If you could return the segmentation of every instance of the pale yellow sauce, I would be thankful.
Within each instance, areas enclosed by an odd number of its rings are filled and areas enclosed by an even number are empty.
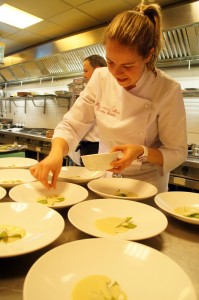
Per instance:
[[[86,277],[79,281],[74,288],[72,292],[72,300],[127,300],[127,296],[126,295],[121,289],[118,283],[116,282],[112,282],[112,280],[106,276],[102,275],[93,275]]]
[[[96,227],[101,231],[112,235],[115,235],[119,233],[123,233],[131,229],[136,227],[136,225],[135,225],[129,221],[127,223],[126,220],[128,218],[110,217],[106,217],[108,218],[97,219],[95,222]]]
[[[22,238],[26,235],[26,231],[22,228],[17,226],[9,225],[0,225],[0,242],[9,243],[15,242],[16,241]]]
[[[184,207],[186,206],[182,207],[178,207],[173,210],[178,214],[188,217],[195,217],[192,215],[197,214],[198,216],[199,212],[199,208],[193,206],[187,207],[189,206]]]

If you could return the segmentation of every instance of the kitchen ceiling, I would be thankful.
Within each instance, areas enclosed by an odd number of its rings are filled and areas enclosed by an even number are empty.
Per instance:
[[[74,77],[82,75],[82,63],[83,59],[90,55],[95,54],[105,56],[105,50],[102,42],[104,29],[110,20],[119,12],[133,8],[141,1],[137,0],[56,0],[0,0],[0,5],[5,3],[16,7],[43,19],[41,22],[24,29],[20,29],[0,22],[0,42],[4,42],[6,46],[4,64],[0,64],[0,88],[9,85],[29,82],[41,80],[52,80],[67,77]],[[145,0],[145,3],[158,3],[162,6],[163,20],[163,33],[165,45],[158,58],[158,66],[163,67],[184,65],[189,66],[199,63],[199,1],[161,0],[156,1],[150,0]]]
[[[19,29],[1,22],[0,23],[0,42],[5,43],[5,57],[28,48],[70,35],[96,27],[107,24],[117,13],[134,7],[141,2],[137,0],[60,0],[0,0],[0,5],[6,3],[43,19],[41,22],[24,29]],[[174,6],[180,3],[187,3],[194,2],[196,1],[167,0],[159,0],[157,1],[149,0],[144,3],[159,3],[162,8],[170,6]]]

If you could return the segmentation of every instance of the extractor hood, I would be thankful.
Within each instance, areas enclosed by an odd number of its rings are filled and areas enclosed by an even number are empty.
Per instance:
[[[53,78],[68,78],[82,75],[82,62],[85,57],[94,54],[105,56],[105,50],[103,44],[103,35],[105,26],[99,28],[51,42],[14,54],[5,58],[4,64],[0,69],[0,86],[17,84],[41,80],[53,80]],[[163,11],[163,35],[165,45],[158,58],[158,66],[163,67],[199,64],[199,1],[168,8]]]

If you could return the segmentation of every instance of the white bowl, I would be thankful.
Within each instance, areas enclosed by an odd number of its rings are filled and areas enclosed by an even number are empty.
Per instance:
[[[72,206],[68,212],[68,216],[69,220],[75,227],[84,232],[90,235],[97,237],[102,237],[112,239],[141,240],[152,237],[159,234],[166,229],[168,223],[167,219],[164,214],[157,209],[149,205],[138,202],[121,199],[110,198],[108,199],[101,199],[87,200]],[[114,217],[123,219],[128,217],[132,217],[132,221],[136,226],[135,228],[113,235],[107,232],[101,231],[95,224],[97,220],[107,218],[109,217]]]
[[[3,187],[0,187],[0,200],[4,198],[6,196],[7,192]]]
[[[154,200],[157,205],[163,210],[175,218],[185,222],[197,225],[199,225],[199,219],[195,218],[187,217],[176,212],[176,208],[195,208],[199,211],[199,194],[190,192],[176,191],[172,191],[174,192],[167,192],[161,193],[157,195],[156,196]]]
[[[42,204],[40,205],[45,205],[56,209],[57,208],[61,208],[73,205],[81,201],[85,200],[88,196],[88,191],[83,187],[79,185],[71,183],[65,182],[57,182],[56,189],[50,189],[50,190],[45,187],[38,181],[34,182],[19,185],[14,187],[9,191],[9,195],[11,199],[18,202],[31,203],[37,203],[37,199],[41,197],[44,197],[57,194],[58,195],[60,195],[64,197],[64,201],[52,203],[53,204]]]
[[[105,171],[91,171],[86,168],[87,167],[71,166],[65,166],[67,167],[62,167],[58,177],[59,182],[60,181],[65,181],[73,183],[77,183],[80,184],[87,183],[92,180],[102,177],[105,175]]]
[[[101,178],[92,181],[88,183],[88,188],[97,194],[105,198],[109,198],[128,199],[138,201],[140,200],[149,198],[157,194],[157,188],[151,184],[146,182],[133,179],[125,178]],[[125,197],[124,197],[120,195],[118,196],[116,195],[119,190],[121,194],[125,193],[126,195]],[[128,195],[128,193],[133,193],[131,194]]]
[[[4,187],[5,188],[9,188],[20,184],[29,182],[36,181],[36,178],[31,175],[29,170],[27,169],[1,169],[0,172],[0,186]]]
[[[25,230],[26,233],[24,237],[14,242],[10,243],[1,243],[0,252],[0,258],[7,257],[16,256],[26,254],[42,248],[48,245],[54,241],[60,236],[64,229],[65,223],[63,217],[56,211],[48,207],[36,204],[37,203],[17,203],[10,202],[6,203],[0,203],[0,226],[5,224],[19,227]]]
[[[151,299],[155,300],[159,299],[164,300],[196,300],[196,294],[192,282],[182,268],[167,256],[159,251],[142,244],[136,242],[121,240],[113,240],[102,238],[90,238],[66,243],[55,248],[47,252],[36,261],[29,270],[24,282],[23,295],[23,300],[56,300],[54,299],[62,300],[71,299],[71,295],[74,288],[81,279],[94,275],[103,275],[109,277],[111,282],[117,282],[126,295],[128,300],[137,299],[142,300]],[[80,297],[80,300],[86,298]],[[92,299],[98,299],[93,297]]]
[[[38,161],[34,159],[22,157],[5,157],[0,159],[0,169],[14,169],[29,168],[34,165],[38,163]]]
[[[111,169],[113,167],[109,164],[112,162],[118,159],[118,152],[112,152],[110,153],[102,153],[89,155],[81,156],[83,162],[85,166],[88,170],[95,171],[103,171]]]

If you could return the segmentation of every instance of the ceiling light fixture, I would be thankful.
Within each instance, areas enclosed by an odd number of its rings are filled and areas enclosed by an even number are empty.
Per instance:
[[[0,42],[0,64],[3,64],[4,62],[4,56],[5,44],[2,42]]]
[[[13,26],[21,29],[25,28],[29,26],[37,23],[43,20],[43,19],[37,17],[21,10],[7,4],[4,4],[0,6],[0,22],[2,22]]]

